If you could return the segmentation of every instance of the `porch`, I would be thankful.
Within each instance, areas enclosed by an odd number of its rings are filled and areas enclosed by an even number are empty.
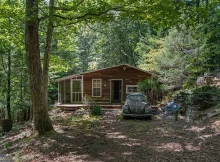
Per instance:
[[[82,104],[61,104],[57,105],[57,107],[65,111],[76,111],[77,109],[84,108],[88,108],[88,105]],[[110,110],[121,109],[123,105],[122,103],[117,104],[113,104],[107,103],[109,104],[99,104],[102,108],[102,109],[106,110]]]
[[[93,102],[99,103],[103,105],[119,105],[124,102],[125,93],[123,93],[123,89],[125,91],[123,88],[123,79],[106,79],[106,77],[98,79],[94,79],[93,77],[87,77],[89,76],[84,77],[83,75],[70,75],[72,76],[65,77],[57,80],[58,82],[58,104],[63,105],[67,105],[61,107],[79,107],[79,106],[83,107],[83,103],[84,104],[91,101]]]
[[[83,76],[81,75],[73,75],[71,76],[65,77],[58,81],[58,103],[61,104],[71,105],[73,104],[80,105],[83,101]],[[72,104],[69,104],[70,103]]]

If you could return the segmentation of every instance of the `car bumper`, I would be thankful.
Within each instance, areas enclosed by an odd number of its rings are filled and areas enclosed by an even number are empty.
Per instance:
[[[140,117],[141,118],[148,117],[152,117],[152,114],[128,114],[122,113],[122,116],[125,117],[132,117],[136,118]]]

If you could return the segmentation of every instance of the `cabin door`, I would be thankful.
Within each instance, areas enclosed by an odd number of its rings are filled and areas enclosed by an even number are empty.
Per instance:
[[[121,100],[122,96],[121,98],[122,94],[122,80],[112,80],[111,83],[111,102],[114,103],[121,103]]]
[[[71,102],[74,103],[78,103],[82,102],[82,85],[81,80],[72,80],[72,87],[71,85],[72,89]]]

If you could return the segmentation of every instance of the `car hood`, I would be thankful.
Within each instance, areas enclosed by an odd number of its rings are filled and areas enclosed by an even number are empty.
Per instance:
[[[127,105],[128,103],[131,112],[134,113],[142,113],[144,111],[145,105],[148,103],[144,102],[128,102]]]

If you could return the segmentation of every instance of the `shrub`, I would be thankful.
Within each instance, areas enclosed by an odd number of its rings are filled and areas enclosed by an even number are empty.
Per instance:
[[[201,87],[197,89],[193,90],[192,100],[193,104],[199,106],[199,109],[205,109],[210,107],[215,106],[220,102],[220,91],[217,87],[211,86],[204,86],[202,87]]]
[[[151,79],[142,80],[144,81],[139,81],[137,85],[139,91],[140,91],[145,94],[146,94],[147,97],[150,102],[161,101],[163,97],[165,90],[165,88],[163,84],[157,80],[150,78]]]
[[[174,99],[174,103],[175,102],[180,104],[182,109],[181,111],[184,113],[186,112],[188,106],[191,104],[190,99],[191,95],[190,97],[191,92],[192,94],[191,90],[190,90],[184,89],[186,90],[180,90],[175,92],[172,97]]]
[[[99,105],[92,105],[91,108],[91,113],[90,111],[91,115],[101,115],[101,106]]]
[[[191,93],[191,91],[186,89],[187,90],[180,90],[175,92],[172,97],[173,97],[174,101],[179,103],[182,104],[186,103],[186,102],[188,99]]]
[[[199,88],[191,90],[182,90],[176,91],[172,97],[173,97],[174,101],[180,104],[184,111],[190,106],[198,107],[199,109],[200,110],[214,106],[216,106],[220,101],[220,91],[217,87],[209,86],[204,86]]]

